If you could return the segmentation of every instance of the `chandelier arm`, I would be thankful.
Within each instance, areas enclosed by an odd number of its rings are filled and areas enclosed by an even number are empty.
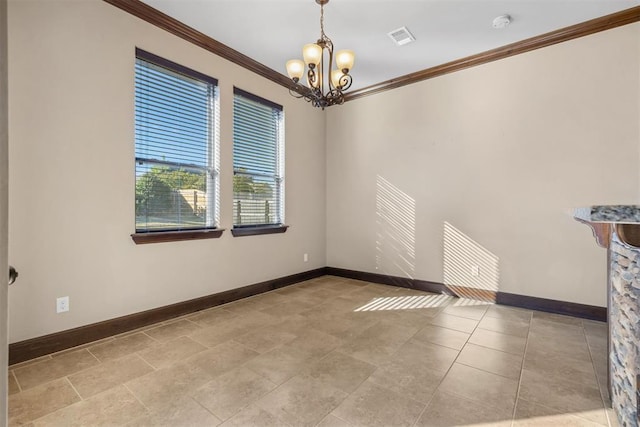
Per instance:
[[[353,80],[351,75],[349,74],[342,74],[342,75],[339,80],[340,86],[340,91],[344,91],[348,90],[351,86]]]

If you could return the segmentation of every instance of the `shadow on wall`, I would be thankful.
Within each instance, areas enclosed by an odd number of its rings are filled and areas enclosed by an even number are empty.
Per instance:
[[[458,297],[475,300],[496,302],[496,294],[499,290],[499,258],[465,234],[449,223],[444,221],[444,285]]]
[[[385,179],[378,175],[376,185],[376,228],[377,232],[376,239],[376,270],[388,275],[414,278],[415,272],[415,200]]]

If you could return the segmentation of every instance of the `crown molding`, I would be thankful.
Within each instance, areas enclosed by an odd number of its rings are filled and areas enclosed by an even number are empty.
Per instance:
[[[189,42],[236,64],[263,77],[287,88],[291,87],[291,80],[286,76],[210,37],[165,14],[139,0],[102,0],[124,11],[173,34]]]
[[[345,101],[349,101],[447,74],[495,61],[549,46],[640,21],[640,5],[632,8],[550,32],[504,46],[399,77],[353,91],[345,95]],[[160,28],[280,85],[286,88],[291,88],[291,80],[286,76],[270,68],[167,15],[139,0],[102,0]]]
[[[454,72],[484,64],[538,49],[600,32],[640,21],[640,5],[632,8],[550,32],[501,47],[470,56],[420,71],[392,79],[351,92],[345,96],[345,101],[352,100],[397,88]]]

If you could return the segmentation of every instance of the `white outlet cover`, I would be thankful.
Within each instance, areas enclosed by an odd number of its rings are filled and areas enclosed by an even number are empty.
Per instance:
[[[69,297],[60,297],[56,299],[56,311],[57,313],[68,312],[69,310]]]

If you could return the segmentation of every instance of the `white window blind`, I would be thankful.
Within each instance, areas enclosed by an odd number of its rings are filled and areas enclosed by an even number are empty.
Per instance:
[[[234,150],[234,173],[233,188],[234,192],[233,221],[235,228],[283,225],[284,196],[284,143],[283,108],[279,105],[234,87]]]
[[[144,51],[136,48],[135,83],[135,94],[136,232],[171,231],[215,228],[217,220],[217,188],[218,105],[217,80]]]

